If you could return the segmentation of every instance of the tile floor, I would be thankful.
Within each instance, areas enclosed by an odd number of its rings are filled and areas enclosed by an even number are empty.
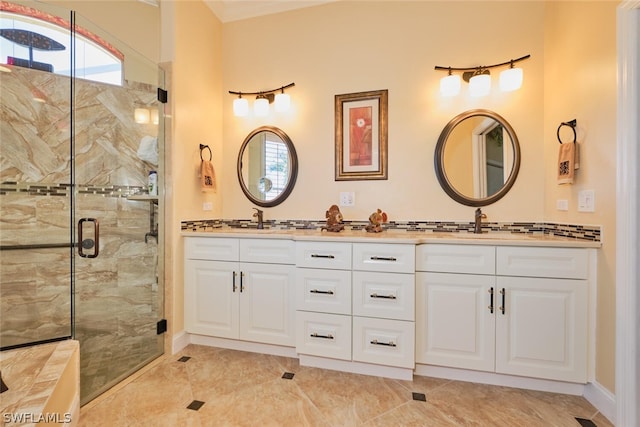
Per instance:
[[[613,425],[582,397],[532,391],[416,376],[413,382],[387,379],[299,366],[297,359],[250,353],[195,345],[190,345],[176,355],[164,357],[136,378],[84,406],[81,411],[80,426],[347,426],[582,426],[608,427]]]

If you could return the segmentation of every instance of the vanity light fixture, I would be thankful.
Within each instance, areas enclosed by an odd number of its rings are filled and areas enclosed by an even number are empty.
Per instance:
[[[530,54],[525,56],[505,62],[493,65],[463,68],[459,67],[449,67],[435,66],[435,70],[447,71],[448,75],[442,78],[440,82],[440,91],[442,95],[449,97],[458,95],[460,91],[460,76],[453,74],[453,71],[462,71],[462,79],[469,83],[469,92],[470,96],[478,97],[488,95],[491,89],[491,79],[489,69],[501,67],[509,65],[508,69],[501,72],[499,80],[499,87],[501,91],[514,91],[521,87],[523,79],[523,72],[522,68],[515,68],[514,64],[524,60],[530,58]]]
[[[240,117],[246,116],[249,111],[248,99],[241,97],[244,95],[257,95],[253,105],[253,111],[256,116],[265,117],[269,112],[269,104],[275,101],[275,112],[286,112],[290,106],[290,96],[284,92],[284,90],[294,86],[295,82],[275,89],[256,92],[248,92],[230,91],[228,93],[239,96],[234,100],[233,105],[234,115]],[[281,92],[277,94],[276,92]]]
[[[240,117],[246,116],[248,114],[249,110],[248,100],[246,98],[242,98],[242,93],[241,95],[240,93],[238,98],[234,100],[233,105],[234,115]]]

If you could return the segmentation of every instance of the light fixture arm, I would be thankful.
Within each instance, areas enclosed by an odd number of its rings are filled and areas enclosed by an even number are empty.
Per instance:
[[[435,66],[435,70],[440,70],[447,71],[451,74],[451,71],[470,71],[487,70],[491,68],[495,68],[510,65],[510,67],[513,67],[513,64],[528,59],[532,55],[528,54],[519,58],[510,60],[502,63],[484,66],[466,67],[451,67]]]
[[[241,97],[243,95],[252,95],[263,96],[268,98],[272,100],[274,95],[273,94],[279,91],[283,94],[285,89],[295,86],[295,83],[291,83],[275,89],[269,90],[265,90],[257,92],[247,92],[233,91],[229,91],[230,94],[237,95]]]

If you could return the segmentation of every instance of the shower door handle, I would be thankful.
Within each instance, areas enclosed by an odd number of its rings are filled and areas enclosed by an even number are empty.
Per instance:
[[[98,219],[92,218],[81,218],[78,223],[78,253],[81,257],[86,258],[96,258],[99,254],[99,223]],[[94,233],[94,240],[88,239],[83,239],[83,225],[85,222],[89,222],[93,223]],[[84,249],[92,249],[93,247],[94,251],[93,254],[88,254],[84,252]]]

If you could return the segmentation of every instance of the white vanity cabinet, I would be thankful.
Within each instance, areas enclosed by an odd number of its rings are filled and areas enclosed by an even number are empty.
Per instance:
[[[296,300],[297,331],[296,350],[299,354],[400,368],[413,369],[415,356],[414,336],[415,332],[414,292],[415,288],[415,246],[411,244],[388,244],[297,241]]]
[[[353,361],[364,362],[413,369],[415,365],[415,305],[414,301],[415,287],[415,245],[392,244],[353,243],[352,297],[353,301]]]
[[[300,354],[343,360],[351,360],[352,324],[351,313],[352,297],[351,281],[352,247],[351,243],[335,242],[296,242],[296,351]]]
[[[291,240],[185,237],[185,330],[189,333],[293,347],[295,343],[294,324],[294,287],[295,267],[294,244]]]
[[[588,250],[577,248],[426,244],[417,246],[416,265],[417,343],[416,362],[420,363],[579,383],[587,382],[588,280]]]

